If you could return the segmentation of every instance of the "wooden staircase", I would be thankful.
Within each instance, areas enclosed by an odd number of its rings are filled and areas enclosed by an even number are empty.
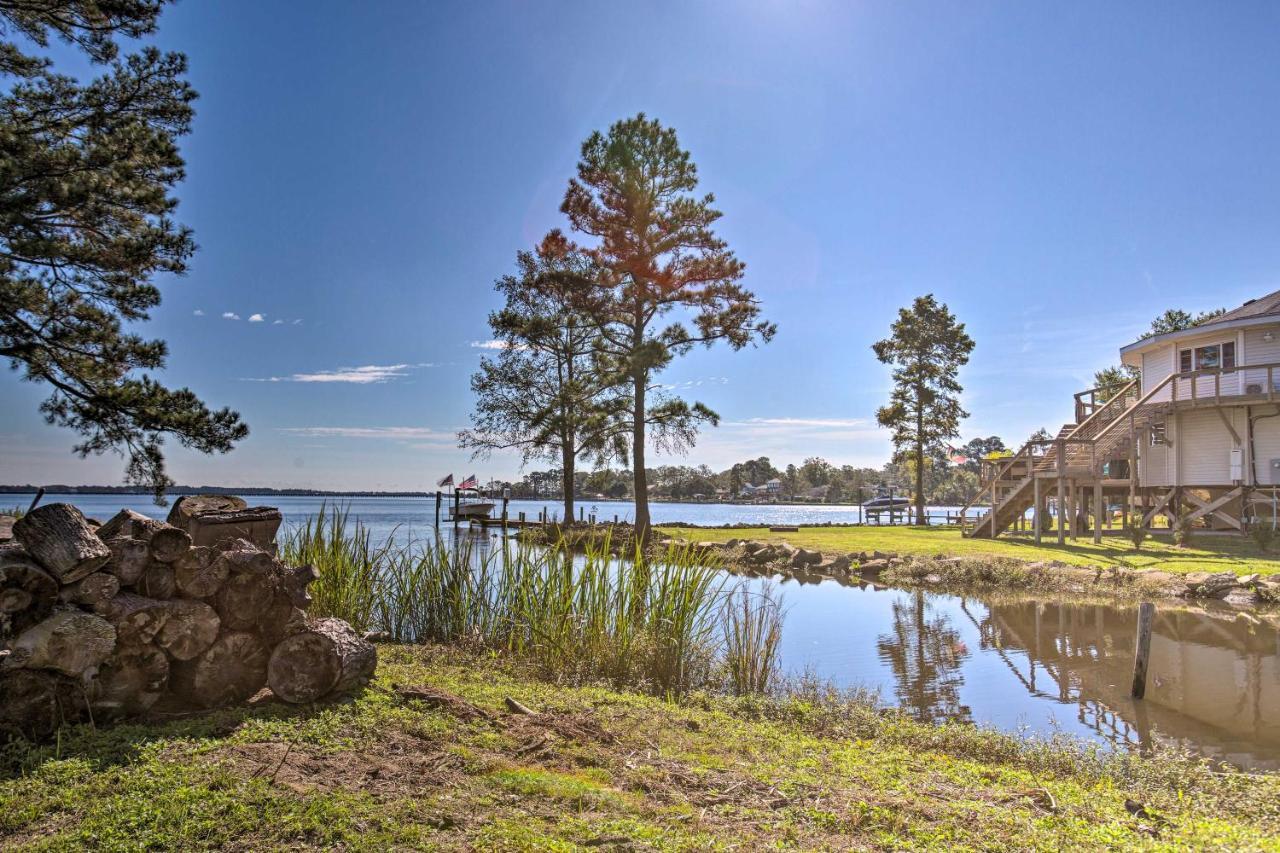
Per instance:
[[[962,517],[979,501],[988,501],[991,508],[967,529],[967,535],[976,538],[994,538],[1009,528],[1034,505],[1034,482],[1037,478],[1053,480],[1063,477],[1092,481],[1103,478],[1106,463],[1119,459],[1129,459],[1129,439],[1138,430],[1145,430],[1166,406],[1138,398],[1136,380],[1127,384],[1104,403],[1098,404],[1080,424],[1064,424],[1055,438],[1028,442],[1014,455],[993,469],[983,481],[978,495],[962,511]]]

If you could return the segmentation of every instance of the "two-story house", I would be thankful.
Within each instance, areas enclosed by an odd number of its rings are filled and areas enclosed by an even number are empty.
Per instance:
[[[995,537],[1015,524],[1026,525],[1027,510],[1035,508],[1031,523],[1037,541],[1045,533],[1046,505],[1052,500],[1062,521],[1055,528],[1059,542],[1089,530],[1096,541],[1112,522],[1110,507],[1120,506],[1125,521],[1147,525],[1162,515],[1171,524],[1201,525],[1215,529],[1242,531],[1257,518],[1273,524],[1280,487],[1280,294],[1278,290],[1192,328],[1143,338],[1120,349],[1121,362],[1139,372],[1139,377],[1122,388],[1092,389],[1076,395],[1075,422],[1065,425],[1055,438],[1029,442],[1012,457],[985,466],[982,496],[992,507],[969,531],[972,536]]]

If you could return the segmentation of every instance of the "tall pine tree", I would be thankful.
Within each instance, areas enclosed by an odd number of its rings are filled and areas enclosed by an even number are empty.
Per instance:
[[[967,363],[975,344],[948,309],[930,294],[916,299],[910,309],[900,309],[898,318],[891,327],[891,336],[874,344],[873,349],[880,362],[892,365],[894,386],[889,404],[877,410],[877,421],[892,432],[896,461],[906,462],[913,471],[915,484],[914,498],[917,524],[926,525],[924,475],[929,456],[941,452],[945,441],[959,436],[959,421],[967,416],[957,397],[963,390],[957,380],[958,369]]]
[[[607,134],[593,133],[583,144],[576,178],[571,180],[561,207],[574,230],[592,239],[582,250],[600,268],[602,298],[596,305],[604,367],[629,388],[631,445],[637,532],[646,537],[650,526],[645,444],[651,441],[658,449],[682,450],[692,445],[700,425],[719,421],[708,407],[663,394],[653,380],[677,356],[687,354],[695,345],[726,341],[735,351],[755,341],[769,341],[776,327],[760,318],[760,307],[753,293],[741,285],[745,266],[711,228],[721,215],[711,194],[696,197],[697,170],[688,152],[680,148],[675,131],[641,115],[612,124]]]
[[[153,34],[162,0],[0,0],[2,27],[43,48],[55,37],[81,49],[103,74],[85,83],[55,72],[50,59],[28,54],[14,41],[0,41],[0,72],[10,87],[0,98],[0,353],[25,380],[50,385],[53,394],[40,406],[48,422],[78,431],[84,439],[74,448],[81,456],[115,450],[127,457],[127,481],[152,486],[158,501],[169,483],[161,447],[166,435],[202,452],[227,452],[248,430],[228,408],[212,412],[188,389],[169,390],[141,371],[163,368],[167,345],[125,331],[122,325],[144,320],[161,299],[154,275],[183,273],[195,246],[190,231],[171,218],[178,201],[170,193],[183,176],[184,165],[175,141],[189,131],[195,94],[185,80],[186,58],[151,48],[121,58],[115,40]]]
[[[597,326],[588,314],[596,293],[597,270],[589,258],[570,249],[560,235],[552,234],[536,252],[520,252],[517,258],[518,274],[501,277],[495,287],[504,297],[504,308],[491,314],[488,322],[500,346],[497,357],[484,357],[470,384],[477,398],[471,429],[459,432],[459,443],[482,457],[495,450],[519,450],[524,464],[540,458],[561,463],[564,520],[573,520],[576,462],[581,458],[600,463],[626,456],[625,435],[620,421],[627,402],[596,364]]]

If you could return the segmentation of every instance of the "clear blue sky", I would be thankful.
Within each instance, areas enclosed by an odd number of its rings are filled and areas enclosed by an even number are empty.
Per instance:
[[[239,409],[253,433],[231,456],[205,459],[173,449],[170,468],[178,482],[342,488],[426,489],[443,473],[515,476],[516,459],[473,463],[452,441],[472,406],[468,386],[496,299],[491,281],[511,269],[514,254],[563,222],[557,208],[584,137],[641,110],[676,128],[725,214],[719,230],[747,264],[747,281],[780,329],[774,343],[754,351],[698,350],[663,377],[724,416],[687,459],[719,467],[763,453],[782,463],[820,454],[837,463],[881,465],[890,448],[873,415],[887,394],[888,376],[869,350],[903,304],[928,291],[950,305],[978,342],[965,382],[964,438],[995,433],[1012,443],[1070,418],[1070,398],[1162,309],[1231,306],[1280,286],[1280,6],[1272,3],[748,3],[181,3],[164,14],[158,44],[187,53],[200,98],[179,213],[202,246],[187,277],[164,282],[165,301],[146,330],[171,342],[167,383],[190,385],[211,403]],[[43,389],[0,377],[0,482],[119,482],[120,459],[75,460],[72,434],[45,427],[35,410]]]

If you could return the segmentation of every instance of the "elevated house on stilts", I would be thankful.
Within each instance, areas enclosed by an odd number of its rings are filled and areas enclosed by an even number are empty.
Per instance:
[[[1029,527],[1038,541],[1051,534],[1060,542],[1086,534],[1099,542],[1104,529],[1113,525],[1113,507],[1123,515],[1119,522],[1151,525],[1163,517],[1171,527],[1182,523],[1224,531],[1245,531],[1251,523],[1274,524],[1280,489],[1280,294],[1279,290],[1193,328],[1144,338],[1119,350],[1123,363],[1140,371],[1140,377],[1120,388],[1092,389],[1075,395],[1075,418],[1049,440],[1027,442],[1015,455],[984,464],[981,496],[964,509],[964,524],[968,536],[994,538],[1014,527]],[[967,517],[978,503],[990,503],[989,509],[970,523]],[[1051,528],[1047,507],[1052,502],[1059,522]]]

